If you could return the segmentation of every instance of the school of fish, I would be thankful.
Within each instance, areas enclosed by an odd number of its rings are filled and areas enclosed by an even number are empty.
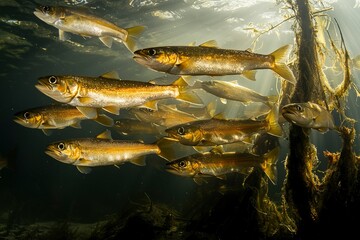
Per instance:
[[[136,50],[135,38],[144,31],[144,26],[122,28],[102,18],[74,8],[55,6],[40,6],[34,10],[34,15],[44,22],[58,29],[60,41],[67,41],[70,33],[86,37],[97,37],[110,49],[114,40],[123,43],[133,54],[133,60],[149,69],[178,76],[172,84],[158,84],[153,81],[122,80],[114,71],[99,76],[51,75],[39,77],[36,87],[39,91],[59,103],[20,111],[13,116],[15,122],[25,127],[40,129],[48,136],[52,130],[68,127],[81,128],[80,122],[86,120],[95,121],[108,128],[129,136],[155,136],[156,140],[148,144],[141,141],[113,140],[108,129],[92,138],[65,139],[49,144],[44,153],[63,163],[74,165],[82,173],[89,173],[92,167],[112,165],[117,167],[128,162],[141,166],[146,166],[145,157],[152,154],[159,156],[167,161],[163,169],[181,176],[191,177],[196,183],[202,183],[206,177],[222,178],[232,172],[247,174],[254,168],[260,168],[274,185],[277,179],[276,164],[280,150],[276,147],[260,154],[253,150],[261,147],[256,145],[260,136],[269,135],[279,138],[284,136],[283,129],[284,125],[279,122],[279,113],[289,122],[304,128],[313,128],[323,133],[330,129],[336,129],[331,113],[325,107],[315,103],[292,103],[279,108],[279,96],[264,96],[235,82],[210,79],[196,82],[190,86],[186,80],[186,76],[208,76],[241,75],[251,80],[255,80],[255,70],[268,69],[290,84],[296,84],[296,78],[287,63],[292,45],[281,46],[270,54],[263,54],[240,50],[220,48],[213,39],[197,46],[158,46]],[[217,103],[211,102],[205,104],[198,91],[215,96],[224,104],[229,100],[247,104],[255,102],[267,106],[268,112],[264,115],[236,119],[227,117],[222,113],[217,113]],[[198,152],[178,159],[176,153],[185,147]],[[115,120],[112,115],[121,115]]]

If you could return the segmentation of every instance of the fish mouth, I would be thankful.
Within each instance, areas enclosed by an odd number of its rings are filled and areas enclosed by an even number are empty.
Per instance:
[[[23,126],[28,126],[27,122],[22,118],[18,116],[14,116],[13,121]]]

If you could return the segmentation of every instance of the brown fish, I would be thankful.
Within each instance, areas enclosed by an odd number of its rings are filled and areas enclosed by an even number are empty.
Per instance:
[[[290,45],[286,45],[267,55],[259,54],[247,51],[227,49],[223,49],[216,47],[215,41],[210,41],[198,46],[169,46],[141,49],[134,52],[134,60],[140,64],[145,66],[153,70],[178,75],[207,75],[214,76],[242,74],[252,80],[256,80],[253,70],[262,69],[270,69],[274,71],[286,80],[293,84],[295,83],[295,78],[293,72],[284,62],[288,57],[291,47]]]

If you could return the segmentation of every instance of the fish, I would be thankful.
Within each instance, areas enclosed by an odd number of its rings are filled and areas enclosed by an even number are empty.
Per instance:
[[[113,72],[97,77],[73,76],[50,76],[40,77],[38,83],[34,86],[44,94],[59,102],[75,106],[85,115],[93,115],[94,109],[101,108],[110,113],[118,115],[121,108],[125,108],[143,106],[153,109],[157,109],[157,101],[163,99],[176,99],[181,101],[185,101],[200,105],[202,104],[202,100],[196,95],[181,77],[176,80],[170,85],[156,85],[151,83],[138,81],[117,79]]]
[[[16,113],[13,120],[17,123],[25,127],[30,128],[41,129],[46,135],[50,135],[52,129],[63,129],[69,126],[76,128],[81,128],[81,120],[89,119],[75,107],[65,104],[52,104],[54,105],[43,106],[29,109]],[[114,122],[113,119],[103,114],[98,114],[97,111],[94,115],[93,120],[105,126],[109,127],[113,126]]]
[[[260,102],[270,106],[274,105],[278,98],[278,96],[264,96],[248,88],[244,87],[240,85],[235,82],[230,82],[222,81],[213,80],[207,81],[199,82],[203,90],[216,96],[222,99],[226,99],[231,100],[238,101],[246,104],[254,102]]]
[[[167,160],[170,159],[173,153],[172,149],[167,143],[166,139],[160,139],[157,143],[151,144],[146,144],[140,141],[113,140],[110,131],[106,130],[98,135],[94,138],[84,138],[65,140],[52,143],[46,147],[45,153],[51,157],[63,163],[75,165],[80,172],[86,174],[90,173],[91,167],[112,165],[117,166],[129,162],[139,166],[146,166],[145,157],[148,155],[155,154]]]
[[[144,122],[136,119],[132,119],[125,118],[121,119],[118,119],[114,120],[114,129],[121,134],[126,135],[153,135],[157,136],[160,135],[160,130],[157,126],[153,124],[148,122]]]
[[[177,140],[182,144],[192,146],[213,146],[238,142],[245,142],[251,144],[255,135],[264,132],[266,132],[272,135],[280,137],[282,136],[282,129],[278,122],[278,104],[275,104],[264,119],[226,119],[220,115],[215,115],[213,118],[205,120],[200,120],[174,126],[165,130],[169,139]]]
[[[35,8],[34,15],[49,25],[53,26],[59,30],[59,38],[61,41],[65,41],[70,37],[66,34],[68,32],[86,37],[98,37],[107,47],[111,48],[113,40],[124,43],[124,44],[132,53],[135,48],[135,43],[134,38],[143,32],[145,26],[136,26],[124,29],[104,19],[76,9],[67,7],[57,6],[39,6],[41,7]]]
[[[281,111],[284,118],[289,122],[304,128],[311,128],[317,130],[322,133],[326,132],[330,129],[337,129],[334,123],[333,117],[329,111],[320,105],[312,102],[305,102],[303,103],[291,103],[286,105],[282,107]]]
[[[228,49],[224,49],[218,48],[215,41],[211,40],[198,46],[168,46],[139,49],[134,52],[133,59],[138,63],[152,70],[178,75],[207,75],[211,76],[234,75],[241,74],[251,80],[255,80],[255,74],[254,70],[261,69],[271,69],[293,85],[296,82],[294,74],[284,61],[287,59],[292,47],[291,45],[286,45],[267,55],[260,54],[247,51]]]
[[[166,170],[174,174],[186,177],[192,177],[194,181],[200,184],[202,183],[204,177],[208,177],[210,176],[222,178],[226,174],[234,172],[247,174],[252,167],[260,167],[274,185],[277,181],[277,174],[276,165],[280,149],[278,147],[262,155],[256,155],[249,153],[241,153],[227,152],[220,154],[216,152],[198,153],[175,160],[166,163]]]
[[[192,114],[187,113],[179,110],[172,106],[164,105],[159,105],[157,110],[153,110],[148,108],[132,108],[128,111],[133,114],[136,118],[143,122],[147,122],[150,123],[167,128],[180,124],[198,120],[200,119]]]

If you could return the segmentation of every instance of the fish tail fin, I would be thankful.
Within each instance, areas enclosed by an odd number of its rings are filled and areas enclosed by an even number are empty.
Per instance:
[[[261,165],[262,168],[264,172],[273,184],[276,185],[277,181],[277,170],[276,165],[280,149],[279,147],[276,147],[269,152],[264,155],[264,161]]]
[[[188,102],[199,105],[203,105],[203,101],[193,92],[192,91],[192,87],[187,84],[185,80],[181,77],[179,78],[173,82],[172,86],[177,86],[179,90],[179,94],[176,98],[179,100],[183,101]]]
[[[283,135],[281,126],[280,125],[278,122],[279,114],[278,104],[274,104],[271,109],[266,118],[266,119],[268,126],[268,133],[275,136],[280,137]]]
[[[171,140],[167,138],[162,138],[156,142],[157,146],[159,147],[160,153],[158,153],[158,155],[168,161],[171,161],[176,159],[176,154],[174,146],[177,142],[178,141]]]
[[[282,47],[281,47],[270,54],[270,55],[274,57],[275,64],[272,70],[274,71],[287,81],[293,84],[296,82],[295,77],[291,69],[284,63],[288,58],[289,54],[291,50],[291,45],[286,45]]]
[[[97,118],[96,118],[93,120],[100,124],[107,127],[112,127],[114,124],[114,120],[110,117],[104,114],[98,114]]]
[[[136,44],[134,38],[141,34],[144,31],[145,27],[143,26],[134,26],[136,27],[127,28],[128,35],[126,41],[124,43],[127,48],[132,52],[135,50]]]

